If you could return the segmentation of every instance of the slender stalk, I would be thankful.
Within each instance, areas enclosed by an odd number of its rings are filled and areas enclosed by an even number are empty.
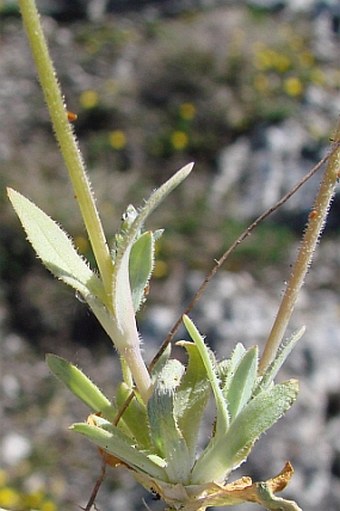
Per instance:
[[[299,292],[304,282],[305,277],[312,260],[320,235],[322,232],[339,177],[340,167],[340,122],[336,129],[335,140],[323,178],[312,209],[309,214],[308,222],[293,269],[276,317],[266,344],[259,366],[259,370],[262,374],[274,358],[277,350],[285,334],[286,329],[296,303]]]
[[[86,173],[83,161],[73,130],[68,120],[67,112],[61,91],[47,46],[34,0],[19,0],[19,3],[24,25],[31,48],[39,79],[49,111],[56,137],[58,142],[74,189],[75,197],[78,202],[92,248],[106,292],[110,297],[113,266],[112,261],[94,199],[89,180]]]
[[[101,473],[96,482],[88,502],[85,508],[80,508],[86,511],[91,511],[92,507],[95,506],[95,501],[97,497],[100,488],[105,478],[106,472],[106,465],[105,461],[103,461],[101,471]]]
[[[287,193],[282,197],[273,205],[255,219],[238,237],[222,255],[219,259],[215,260],[215,263],[211,270],[207,273],[194,295],[182,314],[178,318],[171,328],[164,341],[149,365],[149,370],[150,372],[169,344],[172,342],[177,331],[182,322],[183,315],[188,315],[203,295],[208,285],[217,272],[237,248],[257,227],[263,221],[282,206],[286,202],[318,171],[329,158],[329,155],[326,155]]]
[[[136,386],[144,402],[147,403],[152,393],[152,385],[150,375],[143,359],[140,349],[132,348],[123,348],[122,354],[124,359],[128,365],[134,380]]]

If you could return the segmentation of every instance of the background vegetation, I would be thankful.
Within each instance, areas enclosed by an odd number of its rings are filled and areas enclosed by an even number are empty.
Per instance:
[[[77,19],[58,21],[46,13],[44,24],[69,109],[79,114],[75,126],[97,196],[106,229],[113,234],[127,203],[140,204],[152,188],[164,181],[175,169],[192,160],[196,161],[196,169],[189,185],[180,188],[160,211],[156,227],[166,226],[166,234],[160,243],[151,300],[173,305],[174,295],[163,291],[179,287],[182,278],[191,270],[205,270],[245,226],[249,219],[239,217],[229,205],[235,202],[233,189],[225,198],[222,209],[216,210],[210,202],[212,185],[220,170],[219,156],[224,149],[245,137],[256,146],[261,132],[271,126],[282,126],[289,118],[298,121],[308,134],[310,145],[301,147],[300,153],[309,163],[316,162],[325,147],[335,119],[334,106],[339,84],[339,72],[327,46],[327,35],[318,37],[320,15],[316,12],[293,13],[287,9],[272,12],[242,3],[209,10],[188,10],[174,16],[162,16],[153,11],[104,16],[96,20]],[[3,1],[0,5],[0,75],[1,83],[0,108],[2,123],[0,134],[0,298],[3,323],[2,411],[6,414],[5,431],[21,431],[13,448],[23,455],[0,472],[0,505],[18,509],[34,507],[43,511],[53,511],[57,505],[69,509],[82,500],[84,488],[88,489],[100,461],[93,461],[95,451],[83,453],[83,441],[60,432],[85,413],[71,398],[63,395],[48,374],[41,355],[48,350],[67,356],[75,353],[84,370],[103,385],[114,376],[113,363],[102,356],[111,348],[87,312],[68,290],[55,283],[35,259],[7,202],[4,186],[12,186],[31,198],[75,235],[80,250],[88,255],[89,250],[51,130],[15,5]],[[261,227],[230,261],[227,268],[234,272],[247,269],[257,277],[271,281],[271,267],[285,263],[305,211],[284,212]],[[115,502],[118,510],[121,483],[131,484],[121,475],[107,484],[107,495],[116,485]],[[86,346],[94,344],[102,368],[97,372]],[[11,445],[6,437],[2,450],[5,467]],[[331,239],[338,239],[339,224],[332,220]]]

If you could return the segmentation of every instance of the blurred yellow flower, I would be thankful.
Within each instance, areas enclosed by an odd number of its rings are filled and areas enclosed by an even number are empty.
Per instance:
[[[9,509],[17,507],[20,503],[20,496],[18,492],[13,489],[9,487],[2,487],[4,488],[0,488],[0,506],[2,506]]]
[[[189,102],[185,102],[180,105],[180,116],[185,120],[191,120],[195,117],[196,113],[196,108],[193,104]]]
[[[303,85],[301,81],[298,77],[293,77],[293,76],[284,80],[283,84],[283,88],[286,94],[290,96],[295,97],[300,96],[303,92]]]
[[[80,98],[80,103],[83,108],[88,109],[94,108],[94,107],[98,105],[99,101],[99,96],[97,92],[93,90],[86,90],[81,93]]]
[[[286,55],[278,53],[277,52],[274,58],[273,67],[280,73],[284,73],[289,69],[291,65],[291,61],[289,57]]]
[[[110,132],[109,133],[109,142],[112,147],[116,150],[119,150],[123,149],[126,145],[127,141],[125,133],[121,130],[114,130]]]
[[[269,69],[272,65],[272,51],[269,49],[264,47],[262,48],[257,50],[255,54],[254,63],[255,67],[260,70],[264,70]]]
[[[268,47],[257,45],[255,48],[254,64],[257,69],[262,71],[267,70],[274,70],[280,73],[284,73],[288,71],[292,64],[291,59],[288,55],[272,49]]]
[[[189,138],[188,140],[188,135],[184,132],[179,130],[172,132],[171,139],[171,143],[175,150],[181,150],[185,148],[188,144]]]
[[[44,494],[40,491],[36,491],[36,492],[28,494],[23,496],[23,500],[26,508],[29,509],[33,509],[31,508],[37,509],[39,508],[44,498]]]
[[[41,511],[56,511],[57,509],[57,507],[55,503],[50,500],[45,500],[42,504],[40,508]]]

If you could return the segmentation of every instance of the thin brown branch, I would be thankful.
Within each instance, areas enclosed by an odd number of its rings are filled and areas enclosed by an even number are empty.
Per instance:
[[[128,407],[132,400],[134,396],[134,391],[132,391],[127,398],[118,411],[114,421],[113,424],[116,426],[124,413]]]
[[[305,229],[298,253],[294,264],[273,325],[265,346],[264,351],[259,364],[259,371],[262,375],[274,358],[284,336],[297,301],[301,289],[303,285],[309,268],[312,262],[315,251],[322,232],[325,226],[326,221],[335,192],[340,169],[340,145],[338,140],[333,146],[323,177],[312,208],[309,214],[307,225]],[[340,124],[339,122],[337,133],[340,139]]]
[[[182,315],[189,314],[200,299],[210,282],[220,268],[226,261],[234,251],[254,230],[257,226],[285,203],[317,172],[332,155],[336,149],[333,149],[320,160],[294,187],[278,201],[255,219],[239,236],[215,263],[211,270],[208,272],[191,300],[183,312],[174,323],[156,354],[151,361],[148,367],[150,373],[157,362],[173,339],[178,329],[182,322]],[[117,425],[120,419],[129,405],[134,395],[133,390],[118,412],[114,424]]]
[[[91,511],[91,508],[95,505],[95,501],[97,497],[100,488],[105,478],[106,472],[106,464],[104,461],[102,464],[101,473],[97,480],[93,489],[91,495],[85,508],[81,508],[85,511]]]
[[[215,264],[211,270],[206,275],[204,279],[191,300],[181,315],[176,321],[170,330],[167,336],[164,340],[160,348],[152,360],[148,367],[151,371],[167,347],[172,341],[182,321],[182,316],[190,313],[201,297],[211,280],[220,268],[226,261],[238,246],[252,233],[254,229],[270,215],[277,210],[295,194],[324,164],[329,159],[332,154],[332,151],[319,161],[297,184],[274,205],[269,208],[254,220],[240,235],[224,253],[218,260],[215,260]]]

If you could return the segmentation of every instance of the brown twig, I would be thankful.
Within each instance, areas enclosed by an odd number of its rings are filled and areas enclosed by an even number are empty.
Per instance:
[[[106,463],[103,461],[100,475],[96,481],[95,485],[92,491],[91,495],[85,508],[81,508],[85,511],[91,511],[92,505],[93,507],[100,488],[105,478],[106,472]]]
[[[215,260],[215,264],[211,270],[206,275],[204,279],[188,305],[173,325],[158,351],[152,360],[148,367],[151,371],[167,347],[172,341],[182,321],[182,316],[190,313],[203,294],[211,280],[220,268],[226,261],[239,244],[245,240],[257,226],[286,202],[316,173],[329,158],[333,152],[330,152],[317,163],[297,184],[274,205],[269,208],[254,220],[240,235],[224,253],[218,260]]]
[[[124,413],[128,407],[132,400],[134,396],[134,391],[132,391],[127,398],[118,411],[114,421],[113,424],[116,426]]]
[[[208,272],[188,305],[173,325],[156,354],[151,361],[148,367],[150,373],[159,359],[173,339],[182,321],[182,316],[190,313],[199,300],[206,289],[210,281],[232,253],[252,232],[257,226],[286,202],[313,176],[333,154],[335,150],[334,148],[326,155],[299,181],[293,188],[271,207],[269,208],[254,220],[240,235],[215,263],[212,269]],[[129,405],[134,396],[133,390],[119,410],[113,424],[117,425],[122,416]]]
[[[299,250],[283,295],[280,303],[279,308],[259,363],[259,373],[264,374],[267,368],[274,359],[284,336],[297,301],[298,297],[314,255],[319,240],[325,225],[330,206],[334,196],[340,169],[340,122],[337,129],[337,140],[334,144],[313,205],[308,217],[308,221],[302,238]]]

